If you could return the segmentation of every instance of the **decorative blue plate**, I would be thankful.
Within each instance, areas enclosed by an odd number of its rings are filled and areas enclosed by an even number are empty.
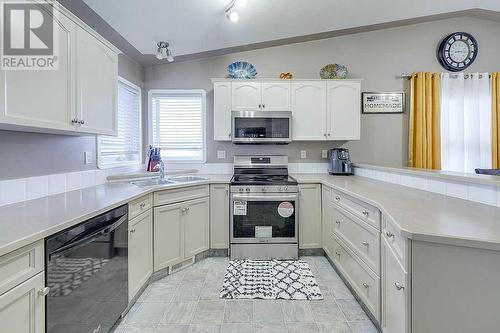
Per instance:
[[[238,61],[231,63],[227,68],[227,73],[228,71],[227,78],[244,79],[249,79],[254,78],[257,74],[257,72],[255,66],[250,63],[243,61]]]

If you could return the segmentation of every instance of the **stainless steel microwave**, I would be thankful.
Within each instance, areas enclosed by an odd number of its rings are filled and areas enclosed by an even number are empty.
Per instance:
[[[239,144],[287,144],[291,142],[292,134],[292,111],[232,111],[232,142]]]

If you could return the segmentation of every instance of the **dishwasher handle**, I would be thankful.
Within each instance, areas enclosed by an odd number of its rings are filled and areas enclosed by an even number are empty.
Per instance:
[[[128,215],[124,215],[119,219],[115,222],[107,226],[76,241],[70,242],[49,253],[49,260],[53,256],[71,249],[83,246],[104,235],[108,234],[120,226],[124,222],[128,219]]]

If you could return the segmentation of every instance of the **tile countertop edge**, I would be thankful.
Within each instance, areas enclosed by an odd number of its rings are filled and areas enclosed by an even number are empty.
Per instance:
[[[393,167],[383,166],[361,163],[353,163],[354,168],[355,167],[372,170],[411,175],[425,177],[448,180],[459,182],[487,185],[500,186],[500,176],[486,175],[467,173],[452,172],[437,170],[430,170],[406,167]]]
[[[75,216],[54,225],[43,228],[43,225],[40,230],[15,239],[4,242],[0,234],[0,257],[11,252],[40,240],[83,222],[101,214],[130,202],[145,195],[158,191],[201,185],[220,184],[228,184],[232,175],[200,175],[201,176],[213,177],[216,179],[189,182],[141,188],[129,183],[130,188],[136,189],[138,191],[131,195],[109,203],[95,210],[90,210],[86,211],[82,214],[75,214]],[[103,189],[120,184],[128,185],[125,183],[106,183],[106,184],[68,192],[37,199],[29,200],[0,207],[0,213],[4,209],[28,209],[28,206],[36,202],[41,203],[45,202],[45,206],[49,205],[48,201],[56,197],[66,197],[73,195],[80,197],[83,192],[96,192],[99,188]],[[0,228],[2,225],[3,220],[0,220]]]
[[[500,251],[500,239],[492,240],[449,235],[436,234],[429,232],[426,233],[413,231],[401,226],[388,210],[381,204],[377,201],[359,194],[343,187],[337,185],[330,181],[323,179],[326,177],[338,177],[325,174],[318,175],[310,174],[292,174],[300,184],[311,183],[321,184],[332,188],[342,192],[376,207],[395,224],[403,236],[411,240],[437,243],[451,245],[469,247],[489,250]],[[358,177],[373,182],[385,184],[385,182],[359,176],[347,176],[351,178]],[[420,190],[403,187],[406,191],[422,191]],[[493,206],[487,206],[493,209],[500,209]],[[435,194],[436,195],[446,197],[445,195]],[[396,186],[403,186],[399,185],[390,184]],[[472,204],[483,205],[479,203]]]

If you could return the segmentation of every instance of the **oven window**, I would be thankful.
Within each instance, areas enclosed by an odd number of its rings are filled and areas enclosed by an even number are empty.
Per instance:
[[[239,117],[235,119],[235,129],[234,134],[236,138],[289,138],[289,118],[245,118]]]
[[[233,238],[252,238],[256,237],[256,229],[259,230],[257,237],[266,237],[266,234],[272,230],[272,238],[295,238],[295,202],[269,201],[246,201],[246,210],[239,210],[238,214],[246,213],[245,215],[233,215]],[[294,207],[291,209],[284,209],[279,207]]]

